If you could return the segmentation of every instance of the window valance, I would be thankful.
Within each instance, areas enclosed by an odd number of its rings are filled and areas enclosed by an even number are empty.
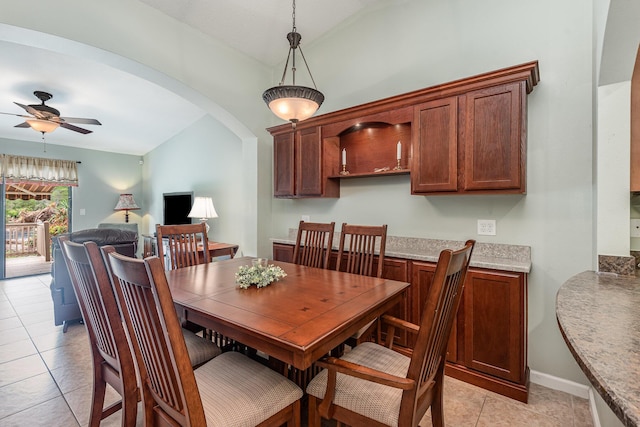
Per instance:
[[[7,183],[21,183],[46,184],[64,186],[78,186],[77,162],[75,161],[31,157],[10,155],[4,154],[1,160],[1,174],[4,176]]]

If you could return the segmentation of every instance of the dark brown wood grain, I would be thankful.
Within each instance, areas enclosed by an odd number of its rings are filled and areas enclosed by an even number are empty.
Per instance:
[[[343,342],[361,327],[392,308],[402,300],[409,283],[302,266],[276,261],[270,262],[281,267],[287,273],[286,277],[263,288],[241,289],[235,281],[235,274],[241,265],[251,265],[251,257],[240,258],[168,271],[167,276],[174,302],[180,313],[192,322],[205,326],[248,346],[264,352],[286,364],[302,370]]]

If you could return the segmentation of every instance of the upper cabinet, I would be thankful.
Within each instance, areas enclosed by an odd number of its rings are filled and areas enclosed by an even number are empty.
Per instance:
[[[274,136],[274,196],[281,198],[326,197],[339,197],[339,183],[328,179],[328,175],[335,175],[338,171],[338,142],[330,139],[322,140],[319,127],[307,127],[276,134]]]
[[[289,123],[268,129],[274,138],[274,197],[339,197],[340,179],[396,174],[411,174],[411,193],[417,195],[507,193],[526,193],[526,150],[527,96],[539,80],[538,62],[527,63],[314,117],[298,124],[295,130]]]

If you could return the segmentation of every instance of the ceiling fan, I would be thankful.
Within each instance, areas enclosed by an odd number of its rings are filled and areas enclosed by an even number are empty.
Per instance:
[[[73,125],[72,123],[95,125],[102,125],[97,119],[66,117],[60,117],[60,111],[47,105],[44,103],[52,98],[52,94],[42,91],[34,91],[34,95],[41,100],[41,104],[24,105],[14,101],[14,103],[25,110],[31,116],[18,114],[0,112],[2,114],[18,116],[26,119],[25,122],[14,126],[20,128],[31,128],[39,132],[46,133],[51,132],[59,127],[80,133],[85,134],[91,133],[93,131]]]

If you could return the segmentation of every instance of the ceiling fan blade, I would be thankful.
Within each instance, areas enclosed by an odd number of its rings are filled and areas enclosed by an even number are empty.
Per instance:
[[[13,102],[22,108],[30,114],[39,119],[43,119],[47,117],[41,112],[28,105],[21,104],[17,102]]]
[[[61,120],[68,123],[75,123],[86,124],[97,125],[101,125],[101,123],[97,120],[96,119],[84,118],[64,117],[60,117]]]
[[[0,114],[7,115],[15,116],[25,118],[32,118],[31,116],[23,115],[19,114],[11,113],[0,112]]]
[[[19,124],[14,126],[14,127],[19,128],[30,128],[30,125],[26,122],[24,122]]]
[[[92,131],[75,126],[68,123],[60,123],[60,127],[62,127],[66,129],[74,131],[79,133],[86,134],[92,133]]]

